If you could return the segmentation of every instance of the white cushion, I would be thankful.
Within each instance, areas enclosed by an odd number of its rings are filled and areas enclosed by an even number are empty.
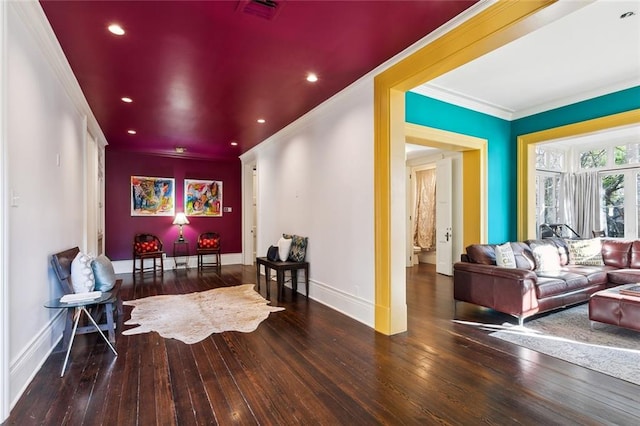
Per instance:
[[[510,243],[508,242],[501,245],[496,246],[495,250],[496,258],[496,262],[497,266],[511,268],[516,268],[516,262],[513,250]]]
[[[283,237],[281,237],[278,241],[278,247],[279,257],[281,261],[287,261],[291,247],[292,241],[292,239],[287,239]]]
[[[602,248],[601,240],[598,237],[593,239],[581,240],[565,240],[569,250],[569,258],[570,264],[594,266],[600,266],[604,265],[603,257],[601,252]]]
[[[533,248],[533,253],[536,263],[536,270],[547,271],[553,270],[557,270],[561,268],[560,262],[560,258],[558,248],[552,245],[538,245]]]
[[[84,293],[93,291],[95,286],[95,280],[92,268],[92,258],[84,253],[79,252],[71,263],[71,279],[73,288],[75,293]]]

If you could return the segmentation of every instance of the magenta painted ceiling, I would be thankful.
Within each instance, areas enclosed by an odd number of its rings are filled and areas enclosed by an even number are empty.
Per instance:
[[[240,0],[236,1],[44,1],[40,2],[111,149],[126,150],[194,158],[231,159],[250,149],[471,6],[476,1],[342,1]],[[106,27],[118,23],[125,35],[113,35]],[[317,74],[318,81],[311,83],[305,79],[309,73]],[[177,146],[187,150],[182,154],[175,153]],[[122,102],[123,97],[131,98],[131,103]]]

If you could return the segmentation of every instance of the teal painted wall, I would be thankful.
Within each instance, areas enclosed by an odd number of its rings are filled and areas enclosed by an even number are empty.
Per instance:
[[[488,140],[488,159],[487,172],[488,186],[491,190],[488,196],[488,243],[499,243],[513,239],[516,234],[516,216],[512,210],[517,203],[516,194],[516,170],[513,164],[517,154],[514,144],[510,144],[511,136],[511,125],[509,121],[505,120],[413,93],[406,92],[406,121],[412,123],[481,138]]]
[[[517,136],[569,124],[640,108],[640,86],[598,97],[520,119],[511,122],[450,104],[410,92],[406,93],[406,121],[412,123],[488,139],[488,224],[488,243],[498,243],[517,239],[517,190],[516,183],[517,161]]]

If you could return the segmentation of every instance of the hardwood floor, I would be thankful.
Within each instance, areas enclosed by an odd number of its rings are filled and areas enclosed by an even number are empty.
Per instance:
[[[275,283],[271,283],[273,304],[284,306],[287,310],[273,314],[252,333],[228,332],[214,335],[193,346],[152,333],[130,336],[117,335],[117,359],[97,334],[78,336],[65,377],[59,378],[64,352],[52,354],[19,400],[5,425],[84,425],[317,424],[331,425],[344,424],[449,424],[453,425],[484,424],[578,425],[603,424],[631,425],[640,422],[640,387],[488,336],[487,332],[452,322],[453,311],[451,278],[436,275],[430,265],[421,265],[407,270],[408,332],[389,337],[377,333],[368,327],[314,301],[286,291],[284,303],[275,302]],[[255,282],[255,268],[240,266],[223,266],[221,277],[212,271],[199,274],[195,269],[165,272],[163,280],[149,275],[134,285],[131,276],[123,276],[123,300],[158,294],[174,294]],[[493,312],[460,303],[456,317],[472,321],[500,323],[513,320]],[[125,318],[129,318],[131,307],[125,307]]]

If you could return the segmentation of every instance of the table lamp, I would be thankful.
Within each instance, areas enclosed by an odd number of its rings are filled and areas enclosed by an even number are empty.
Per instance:
[[[173,224],[178,225],[179,227],[179,236],[178,241],[182,242],[183,240],[184,242],[183,231],[183,225],[188,224],[189,224],[189,222],[184,212],[180,212],[178,213],[177,213],[173,222]]]

